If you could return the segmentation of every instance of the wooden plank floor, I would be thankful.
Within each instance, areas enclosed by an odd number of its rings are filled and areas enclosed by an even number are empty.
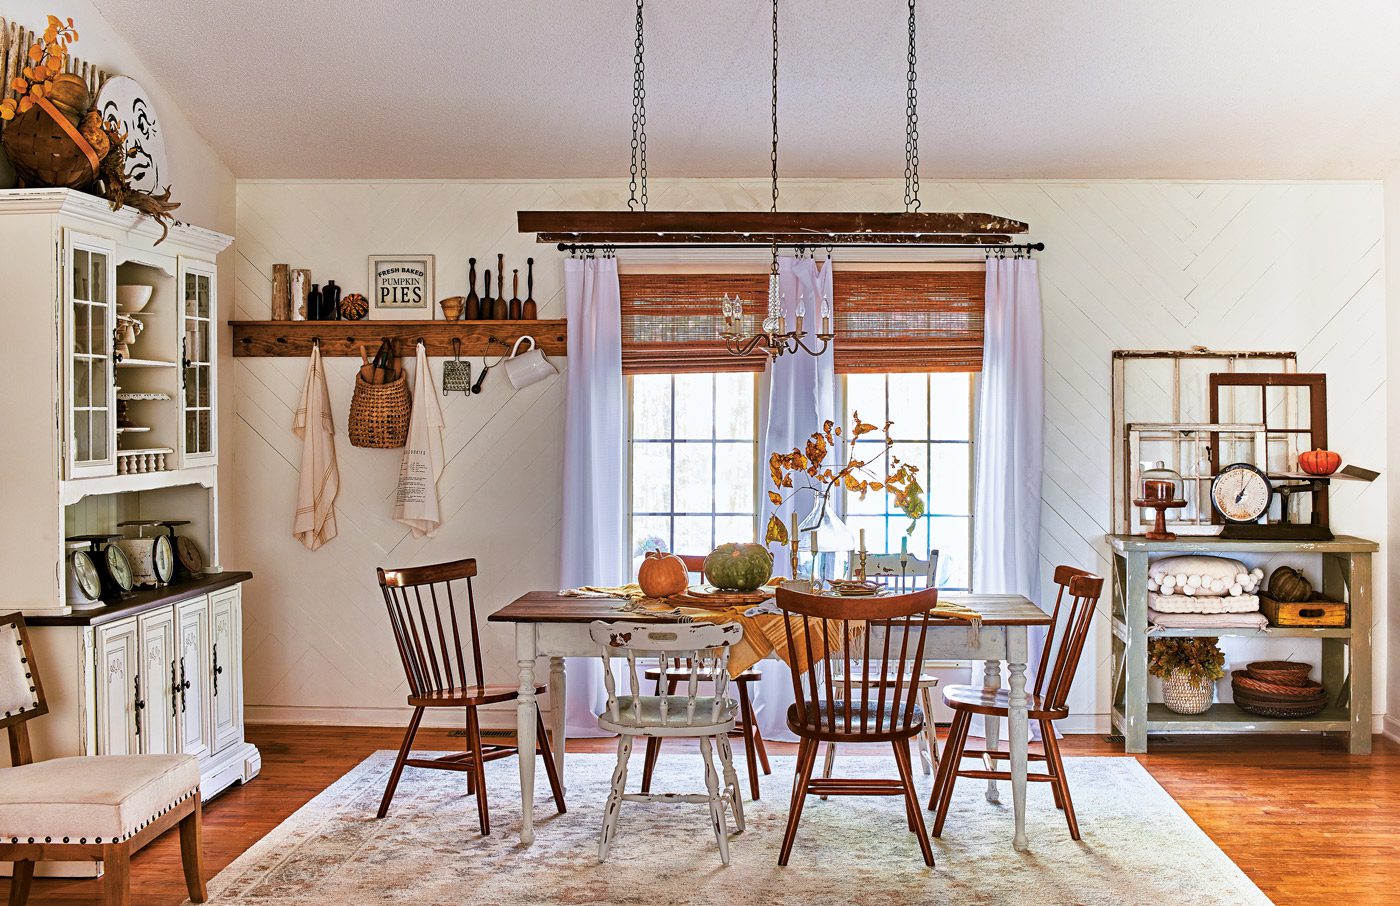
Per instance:
[[[1141,762],[1225,852],[1278,904],[1400,904],[1400,859],[1394,858],[1400,834],[1400,746],[1378,736],[1372,756],[1349,756],[1338,741],[1311,736],[1157,739]],[[213,876],[295,810],[374,751],[396,748],[401,738],[397,729],[253,726],[247,735],[262,750],[263,772],[252,784],[233,788],[205,806],[204,860],[207,876]],[[171,831],[139,853],[132,864],[133,905],[164,906],[181,903],[185,896],[176,834]],[[99,903],[100,882],[41,879],[35,879],[30,902],[37,906]],[[1094,735],[1068,737],[1064,752],[1069,755],[1120,755],[1121,749]],[[456,749],[461,745],[440,731],[424,731],[419,738],[420,748]],[[612,740],[571,741],[571,751],[614,752]],[[796,747],[770,744],[770,752],[791,753]],[[492,797],[512,796],[512,790],[495,789]],[[8,895],[8,881],[0,880],[0,893]]]

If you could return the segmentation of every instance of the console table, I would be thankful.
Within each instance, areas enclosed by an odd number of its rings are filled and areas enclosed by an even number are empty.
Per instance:
[[[1227,541],[1215,537],[1181,536],[1172,541],[1151,541],[1139,535],[1107,535],[1112,554],[1112,597],[1113,727],[1123,736],[1126,753],[1146,753],[1149,733],[1346,732],[1354,755],[1371,751],[1372,615],[1372,554],[1379,549],[1376,542],[1351,536],[1337,536],[1333,541]],[[1189,554],[1218,555],[1276,555],[1321,556],[1321,592],[1330,599],[1349,602],[1348,627],[1269,627],[1265,629],[1197,628],[1155,628],[1150,637],[1190,636],[1318,639],[1321,644],[1321,681],[1333,699],[1325,710],[1312,718],[1269,718],[1252,715],[1229,703],[1217,703],[1200,715],[1182,715],[1147,700],[1148,566],[1151,557]]]

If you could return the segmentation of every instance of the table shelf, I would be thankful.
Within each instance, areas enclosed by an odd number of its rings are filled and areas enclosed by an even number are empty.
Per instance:
[[[1323,639],[1328,638],[1351,638],[1352,630],[1348,627],[1290,627],[1271,626],[1262,629],[1239,627],[1148,627],[1148,638],[1185,637],[1235,637],[1256,639],[1297,638]],[[1114,636],[1124,640],[1128,638],[1127,624],[1115,618],[1113,622]]]
[[[1230,733],[1328,732],[1347,731],[1351,729],[1350,715],[1346,705],[1334,705],[1309,718],[1273,718],[1250,714],[1234,704],[1221,702],[1213,705],[1204,713],[1193,715],[1177,714],[1160,703],[1150,703],[1147,708],[1147,733],[1186,733],[1207,734]],[[1123,713],[1115,707],[1113,714],[1114,727],[1121,730],[1124,724]]]

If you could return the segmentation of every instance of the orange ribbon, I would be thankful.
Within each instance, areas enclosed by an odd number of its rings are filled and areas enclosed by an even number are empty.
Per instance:
[[[100,159],[90,144],[70,121],[45,96],[33,97],[34,102],[52,118],[67,134],[88,159],[94,176],[99,172]]]

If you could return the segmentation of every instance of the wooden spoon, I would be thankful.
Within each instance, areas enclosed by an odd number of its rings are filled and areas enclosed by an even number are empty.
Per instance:
[[[508,304],[503,292],[504,274],[504,255],[498,253],[497,292],[494,304],[492,317],[496,320],[508,320]]]
[[[519,283],[519,273],[518,269],[513,269],[513,295],[509,302],[508,311],[508,316],[510,320],[520,320],[522,315],[522,303],[518,295]]]
[[[533,258],[527,258],[527,297],[523,304],[521,317],[525,320],[536,320],[538,315],[537,308],[537,304],[533,298]]]

